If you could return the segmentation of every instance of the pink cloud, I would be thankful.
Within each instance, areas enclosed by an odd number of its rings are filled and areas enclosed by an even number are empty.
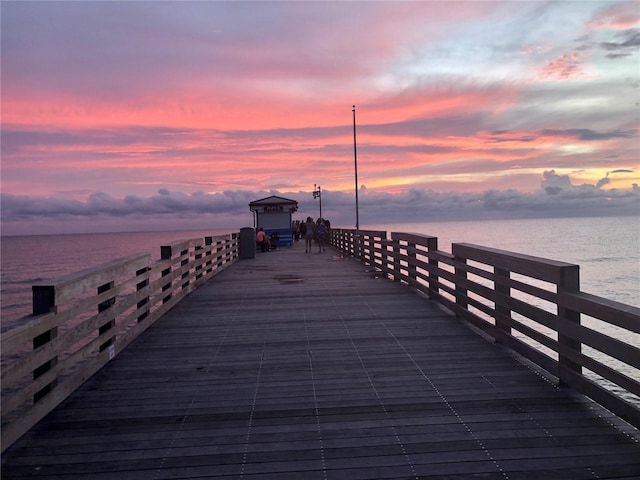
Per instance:
[[[640,11],[637,1],[632,0],[626,2],[618,3],[601,12],[587,23],[587,28],[590,30],[611,29],[622,30],[640,26]]]
[[[588,72],[590,65],[584,62],[584,58],[591,56],[580,52],[574,52],[570,54],[563,54],[559,57],[555,59],[547,61],[546,65],[538,70],[538,78],[541,80],[570,80],[587,78],[590,76]]]

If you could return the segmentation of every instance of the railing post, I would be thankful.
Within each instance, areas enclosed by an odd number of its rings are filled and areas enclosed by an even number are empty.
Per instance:
[[[162,285],[162,292],[169,291],[167,295],[163,297],[163,304],[164,304],[170,301],[172,296],[171,290],[172,286],[172,280],[169,278],[167,283]],[[161,259],[166,260],[170,260],[172,257],[172,246],[161,246]],[[162,277],[170,277],[172,268],[170,263],[167,269],[162,270],[161,275]]]
[[[233,253],[232,258],[236,259],[239,255],[239,233],[233,233],[232,236],[231,240],[233,243],[233,250],[232,248]]]
[[[220,240],[218,240],[216,244],[217,245],[216,252],[217,257],[218,261],[218,269],[222,268],[226,261],[227,251],[227,245]]]
[[[197,262],[203,257],[203,245],[196,245],[194,249],[194,253],[195,275],[195,279],[198,280],[203,276],[203,266],[201,262]]]
[[[108,320],[99,327],[98,331],[98,335],[101,336],[113,329],[111,337],[101,344],[100,343],[99,351],[101,352],[114,343],[115,329],[115,318],[112,314]],[[98,306],[98,312],[100,313],[109,310],[115,302],[115,295],[102,302]],[[99,295],[114,289],[114,282],[112,281],[98,287],[97,292]]]
[[[429,290],[428,294],[429,298],[435,298],[435,294],[438,294],[438,287],[439,277],[437,274],[439,263],[437,259],[432,258],[429,256],[428,262],[431,268],[431,269],[428,273],[428,286]],[[428,252],[434,251],[438,250],[438,237],[429,237],[426,243]]]
[[[581,353],[581,342],[563,334],[563,326],[564,322],[570,322],[580,324],[581,320],[579,312],[566,308],[562,306],[558,306],[558,316],[560,320],[558,331],[559,354],[558,365],[558,376],[561,384],[569,384],[571,374],[575,374],[582,375],[582,366],[574,361],[566,357],[562,352],[563,349],[570,349],[577,353]],[[560,280],[557,286],[558,293],[560,296],[564,293],[578,293],[580,290],[579,269],[579,265],[573,265],[560,268]]]
[[[372,264],[371,253],[372,244],[371,237],[367,236],[368,237],[363,237],[361,243],[360,241],[361,249],[361,256],[363,260],[363,261],[368,262],[367,261]]]
[[[149,314],[149,297],[148,295],[137,302],[137,310],[143,309],[139,316],[137,317],[137,321],[140,322],[144,320]],[[149,267],[145,267],[141,269],[136,271],[136,276],[139,276],[147,274],[146,278],[136,284],[136,291],[141,291],[149,285],[149,280],[147,272],[149,271]]]
[[[354,232],[349,232],[348,235],[349,254],[353,256],[354,258],[358,258],[358,248],[357,244],[358,240],[357,237]]]
[[[187,256],[181,260],[180,265],[181,269],[189,265],[189,248],[180,251],[181,258]],[[181,280],[187,279],[185,283],[184,281],[181,286],[182,290],[188,289],[189,284],[189,280],[188,279],[190,266],[185,273],[184,271],[181,275]]]
[[[337,233],[337,238],[335,238],[336,245],[341,254],[345,254],[346,252],[346,248],[344,239],[345,235],[345,233],[342,228]]]
[[[44,314],[56,311],[57,307],[55,303],[55,290],[54,286],[48,285],[33,285],[32,290],[33,314],[38,315]],[[32,343],[33,351],[54,340],[58,335],[58,327],[56,326],[33,338]],[[44,362],[34,369],[32,373],[34,381],[54,368],[58,363],[58,356],[56,353],[48,360]],[[54,389],[58,382],[57,374],[53,379],[34,394],[33,399],[34,404]]]
[[[495,323],[496,327],[508,335],[511,335],[511,327],[502,320],[498,315],[503,315],[507,317],[511,317],[511,311],[504,301],[502,297],[506,298],[510,297],[511,289],[506,283],[510,280],[510,270],[502,269],[498,267],[494,267],[494,287],[497,297],[494,308],[496,312]]]
[[[378,258],[376,250],[377,249],[375,240],[374,239],[372,247],[373,249],[372,253],[374,262],[387,276],[386,265],[386,261],[384,257],[386,256],[386,249],[387,233],[386,231],[380,236],[379,247],[379,252],[380,256]]]
[[[205,268],[206,268],[205,274],[208,276],[213,269],[212,264],[212,250],[213,236],[205,236],[204,239],[205,240],[206,252],[205,256],[206,258]]]
[[[417,244],[413,242],[407,242],[407,252],[408,262],[407,269],[408,281],[408,285],[413,288],[418,288],[417,273]]]
[[[349,232],[349,240],[350,249],[349,254],[353,256],[354,258],[358,258],[358,249],[357,244],[358,240],[356,235],[352,232]]]
[[[49,285],[32,285],[32,309],[33,315],[39,315],[56,311],[55,296],[55,290],[53,286]]]
[[[401,266],[399,258],[401,249],[400,248],[400,241],[392,235],[392,252],[391,252],[393,260],[389,268],[389,261],[387,263],[389,270],[393,272],[394,281],[398,282],[401,281]]]
[[[467,259],[458,255],[457,251],[456,244],[452,244],[452,253],[454,257],[455,265],[454,271],[455,275],[455,291],[456,305],[463,310],[468,310],[468,304],[466,299],[467,295],[467,289],[462,286],[463,281],[467,279],[467,272],[464,267],[467,263]]]

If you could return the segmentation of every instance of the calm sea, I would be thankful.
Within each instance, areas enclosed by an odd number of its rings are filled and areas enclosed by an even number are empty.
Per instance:
[[[640,217],[608,217],[601,218],[528,219],[524,220],[445,222],[398,224],[361,225],[362,229],[410,232],[438,236],[440,250],[451,252],[451,242],[466,242],[580,265],[581,291],[640,307]],[[153,259],[160,258],[160,246],[176,240],[228,233],[230,230],[185,231],[27,236],[1,237],[0,317],[4,325],[31,313],[31,285],[36,282],[54,278],[106,262],[117,258],[139,253],[150,253]]]

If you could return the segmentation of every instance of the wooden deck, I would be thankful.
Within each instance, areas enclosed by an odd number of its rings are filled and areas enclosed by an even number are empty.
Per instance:
[[[2,478],[109,479],[363,479],[411,478],[562,479],[640,478],[640,447],[638,432],[573,391],[559,388],[525,362],[487,340],[408,287],[380,278],[356,260],[340,258],[335,252],[305,254],[302,243],[275,252],[258,253],[256,260],[242,260],[191,294],[2,455]]]

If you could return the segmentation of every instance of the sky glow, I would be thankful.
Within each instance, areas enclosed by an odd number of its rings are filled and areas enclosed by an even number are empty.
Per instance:
[[[248,202],[273,194],[300,201],[300,216],[317,216],[317,203],[311,195],[314,183],[323,186],[323,210],[337,227],[355,225],[352,104],[356,104],[361,226],[396,221],[429,221],[439,219],[541,217],[555,215],[640,215],[640,5],[637,1],[385,2],[217,2],[197,1],[31,2],[1,1],[2,175],[2,234],[236,227],[253,224]]]

